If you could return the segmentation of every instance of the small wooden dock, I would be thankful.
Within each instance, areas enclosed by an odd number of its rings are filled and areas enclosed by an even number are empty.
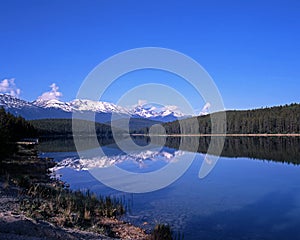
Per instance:
[[[16,142],[16,144],[21,145],[31,146],[32,145],[38,145],[39,141],[38,138],[26,138],[24,139],[19,140],[21,141]]]

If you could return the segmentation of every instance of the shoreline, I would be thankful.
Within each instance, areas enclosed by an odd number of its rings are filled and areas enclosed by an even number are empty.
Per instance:
[[[53,159],[44,158],[40,158],[36,155],[35,148],[26,148],[1,161],[0,190],[0,231],[1,239],[29,240],[34,239],[73,239],[138,239],[143,240],[150,239],[151,235],[146,233],[145,230],[128,222],[120,220],[121,215],[100,215],[92,220],[90,215],[86,215],[93,209],[85,210],[84,220],[92,223],[89,225],[75,223],[71,225],[60,222],[63,216],[67,219],[72,218],[72,214],[81,214],[73,209],[74,213],[72,212],[63,215],[64,209],[58,204],[63,203],[53,200],[58,198],[67,200],[79,195],[63,187],[66,183],[61,183],[56,180],[50,180],[48,169],[52,167],[54,163]],[[97,201],[91,196],[86,196],[83,194],[76,200],[80,207],[80,199],[87,204]],[[97,204],[95,211],[108,211],[112,209],[103,208],[101,210]],[[105,205],[105,199],[111,200],[104,196],[100,196],[98,202],[103,200]],[[52,192],[51,196],[45,197],[46,190]],[[36,201],[40,202],[37,205]]]
[[[95,233],[90,231],[80,230],[76,228],[67,228],[58,226],[48,221],[38,219],[34,219],[28,216],[20,210],[20,206],[21,198],[19,194],[20,188],[15,186],[11,186],[7,187],[5,182],[0,181],[0,231],[1,239],[6,240],[14,239],[15,240],[38,240],[63,239],[67,240],[84,239],[89,239],[94,240],[98,239],[107,240],[116,239],[101,234]]]
[[[131,223],[125,222],[116,218],[104,217],[100,220],[101,225],[110,229],[114,236],[110,236],[96,231],[92,228],[83,229],[76,227],[68,227],[60,226],[51,221],[44,219],[34,218],[30,216],[24,211],[22,210],[21,203],[24,196],[20,195],[21,188],[10,184],[8,187],[4,180],[0,180],[0,238],[4,240],[8,240],[12,239],[17,240],[50,240],[57,239],[74,240],[78,239],[95,240],[133,239],[142,240],[150,239],[150,235],[145,233],[145,232],[142,228],[132,225]]]
[[[246,134],[156,134],[150,134],[152,135],[146,134],[129,134],[132,136],[145,136],[149,137],[153,136],[170,137],[209,137],[213,136],[220,137],[300,137],[300,133],[289,133],[285,134],[277,133],[273,134],[268,133],[262,134],[251,134],[244,133]]]

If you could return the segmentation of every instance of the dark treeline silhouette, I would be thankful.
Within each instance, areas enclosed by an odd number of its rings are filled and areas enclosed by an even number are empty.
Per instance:
[[[72,136],[73,134],[86,135],[90,135],[96,132],[96,134],[101,136],[112,137],[112,131],[110,126],[106,124],[96,123],[91,121],[75,119],[77,120],[74,122],[72,122],[72,119],[41,119],[39,120],[31,120],[30,122],[37,130],[40,136]],[[74,125],[75,132],[72,128],[73,123]],[[115,129],[120,133],[123,131]]]
[[[238,158],[239,157],[245,157],[249,158],[258,159],[270,160],[278,162],[283,162],[296,164],[300,164],[300,137],[226,137],[223,150],[221,156]],[[198,146],[198,152],[202,153],[206,153],[211,139],[210,137],[167,137],[165,146],[169,147],[188,151],[192,151],[196,148],[193,146]],[[183,145],[182,142],[187,143]],[[185,138],[183,142],[183,138]]]
[[[289,105],[251,110],[226,111],[226,127],[227,133],[236,134],[262,134],[266,133],[270,134],[275,133],[300,133],[300,104],[291,104]],[[167,134],[180,134],[181,130],[180,126],[183,127],[185,134],[195,134],[199,133],[204,134],[211,134],[211,116],[217,117],[217,113],[212,113],[211,115],[201,116],[197,117],[197,122],[195,118],[187,119],[164,124]],[[147,132],[148,129],[143,129],[140,133]]]
[[[4,108],[0,108],[0,159],[1,159],[15,150],[15,146],[13,143],[23,138],[27,138],[34,137],[38,134],[37,133],[33,126],[23,118],[21,117],[16,117],[13,115],[5,111]]]
[[[16,141],[22,139],[20,138],[31,137],[36,136],[36,131],[32,125],[23,118],[19,116],[20,117],[15,117],[15,116],[11,114],[6,112],[3,108],[0,108],[0,140],[2,143],[5,142]]]

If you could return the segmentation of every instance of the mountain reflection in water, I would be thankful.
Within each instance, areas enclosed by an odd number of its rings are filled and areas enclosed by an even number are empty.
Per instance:
[[[89,190],[96,193],[124,198],[129,209],[124,219],[150,230],[158,222],[170,224],[174,230],[184,232],[184,239],[194,240],[201,239],[211,240],[254,239],[278,240],[285,239],[297,239],[300,234],[299,216],[300,212],[300,189],[299,185],[300,137],[226,137],[222,155],[213,171],[205,179],[199,179],[198,174],[210,141],[210,137],[186,137],[184,147],[179,144],[183,141],[181,137],[168,137],[164,146],[157,149],[149,149],[145,151],[127,154],[118,149],[111,139],[102,139],[100,143],[106,143],[102,147],[106,155],[99,158],[79,158],[75,150],[63,144],[73,141],[59,140],[44,142],[39,146],[43,148],[41,154],[54,158],[61,168],[57,172],[62,175],[62,180],[70,184],[71,189]],[[108,167],[114,165],[132,172],[145,172],[154,171],[163,167],[168,164],[176,164],[176,158],[182,159],[189,154],[195,143],[199,144],[196,156],[193,162],[184,174],[176,181],[170,185],[157,191],[139,194],[127,194],[105,186],[91,175],[89,171],[79,171],[93,167]],[[133,140],[138,144],[145,147],[149,141],[149,138],[144,139],[140,137]],[[62,148],[69,151],[61,152]],[[82,139],[87,144],[89,140]],[[91,151],[87,148],[82,151]]]
[[[279,162],[291,163],[296,165],[300,164],[300,137],[226,137],[223,150],[221,156],[234,158],[245,157],[254,159],[269,160]],[[210,142],[210,137],[171,137],[167,137],[165,145],[166,147],[184,151],[191,151],[198,145],[198,153],[206,153]],[[77,152],[72,138],[56,138],[54,139],[42,139],[39,147],[41,152]],[[95,148],[101,146],[106,146],[117,149],[117,147],[114,143],[114,139],[110,138],[99,138],[97,143],[93,139],[86,137],[81,138],[83,149],[79,150],[85,150]],[[149,137],[140,137],[132,137],[135,142],[136,143],[141,146],[147,145],[150,141]],[[183,146],[180,145],[182,138],[185,138],[185,142],[188,143]],[[118,152],[118,158],[124,158],[126,157]],[[109,159],[102,159],[102,161],[111,162]]]

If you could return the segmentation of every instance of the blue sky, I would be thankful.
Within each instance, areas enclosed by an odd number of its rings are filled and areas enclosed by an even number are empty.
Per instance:
[[[83,80],[94,67],[110,56],[129,49],[148,46],[170,48],[186,54],[200,63],[213,78],[222,96],[226,109],[243,109],[277,105],[300,101],[299,93],[300,67],[300,1],[214,1],[189,1],[103,0],[92,1],[46,0],[1,0],[0,5],[0,80],[15,78],[12,88],[21,90],[20,99],[34,100],[50,89],[50,84],[55,83],[62,95],[59,99],[66,101],[74,99]],[[132,74],[132,78],[126,76],[115,83],[105,95],[102,100],[117,102],[119,97],[136,83],[142,84],[152,82],[163,83],[174,82],[174,87],[188,97],[194,109],[200,109],[205,104],[193,96],[193,90],[179,79],[167,80],[172,76],[146,71],[139,74]]]

